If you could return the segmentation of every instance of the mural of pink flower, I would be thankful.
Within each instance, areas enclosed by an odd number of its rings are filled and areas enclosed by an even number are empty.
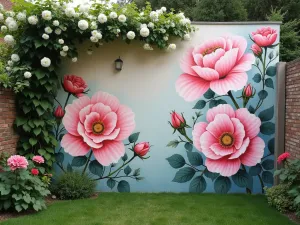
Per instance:
[[[78,97],[81,97],[85,94],[83,94],[86,88],[88,87],[86,83],[81,77],[74,75],[65,75],[63,81],[63,87],[65,91]]]
[[[253,40],[258,46],[263,47],[271,46],[276,40],[278,35],[276,30],[271,28],[272,27],[263,27],[254,32],[252,32],[252,36]]]
[[[245,54],[247,43],[246,39],[240,36],[233,36],[229,37],[221,37],[206,41],[199,46],[189,50],[182,60],[180,65],[184,73],[180,75],[176,83],[176,89],[180,96],[184,98],[187,101],[193,101],[201,97],[210,87],[216,94],[223,95],[232,90],[236,91],[242,89],[246,84],[248,79],[246,71],[250,70],[255,58],[254,58],[253,54]]]
[[[114,96],[104,92],[99,91],[90,98],[87,95],[73,101],[73,103],[68,105],[65,110],[65,115],[62,121],[68,133],[65,134],[61,142],[61,146],[65,149],[66,152],[73,156],[82,156],[87,154],[92,149],[94,156],[102,165],[107,166],[118,161],[125,153],[125,148],[122,142],[125,139],[131,134],[135,127],[134,114],[130,108],[124,105],[121,105],[118,99]]]
[[[222,104],[207,111],[207,119],[208,123],[203,122],[197,123],[193,131],[193,142],[195,147],[206,156],[206,160],[205,164],[208,170],[212,172],[219,173],[223,176],[231,176],[237,173],[241,166],[241,165],[250,166],[254,166],[261,161],[264,153],[265,143],[261,138],[257,136],[260,131],[261,122],[259,118],[249,112],[245,107],[234,111],[232,107],[227,104]]]

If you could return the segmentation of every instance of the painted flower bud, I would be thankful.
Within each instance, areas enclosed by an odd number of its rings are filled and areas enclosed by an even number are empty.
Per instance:
[[[182,128],[186,126],[186,122],[183,116],[179,114],[174,111],[171,114],[171,124],[175,129]]]
[[[148,152],[149,152],[150,148],[149,142],[141,142],[137,144],[133,147],[135,148],[133,149],[136,154],[141,157],[145,156]]]
[[[65,113],[64,112],[64,111],[61,106],[58,106],[54,112],[54,116],[59,119],[63,117]]]
[[[255,90],[249,83],[248,85],[244,87],[243,93],[243,97],[249,98],[253,97],[254,93],[255,95]]]
[[[254,55],[259,57],[260,55],[261,57],[262,52],[262,48],[256,44],[253,44],[251,47],[252,52],[253,50]]]

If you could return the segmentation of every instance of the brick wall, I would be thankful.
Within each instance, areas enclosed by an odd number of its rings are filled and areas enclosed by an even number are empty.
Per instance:
[[[12,5],[11,1],[9,0],[0,0],[0,4],[2,4],[6,10],[7,10],[11,9]]]
[[[290,152],[293,157],[300,158],[300,59],[287,63],[286,70],[286,107],[285,136],[285,151]]]
[[[16,151],[16,147],[18,139],[18,137],[13,130],[13,124],[16,116],[15,97],[13,91],[6,89],[0,87],[0,153],[5,152],[9,153],[10,154],[14,154]]]

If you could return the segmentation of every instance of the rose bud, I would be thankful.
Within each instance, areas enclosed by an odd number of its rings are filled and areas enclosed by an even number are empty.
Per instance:
[[[179,114],[174,111],[171,114],[171,124],[174,129],[177,129],[182,128],[186,126],[186,122],[183,116]]]
[[[255,93],[255,89],[249,84],[248,85],[244,87],[243,92],[243,97],[249,98],[253,97]]]
[[[65,114],[64,111],[61,106],[58,106],[54,112],[55,113],[53,113],[56,118],[59,119],[63,118],[64,114]]]
[[[145,156],[148,152],[149,152],[150,148],[149,142],[141,142],[137,144],[136,144],[133,149],[136,154],[141,157]]]
[[[260,57],[262,53],[262,48],[256,44],[253,44],[251,47],[252,52],[253,50],[254,55]]]
[[[31,170],[31,174],[35,176],[37,176],[39,173],[38,169],[34,168]]]

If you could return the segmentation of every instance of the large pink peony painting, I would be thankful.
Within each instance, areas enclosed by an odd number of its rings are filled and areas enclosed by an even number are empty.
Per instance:
[[[183,113],[179,114],[175,111],[171,112],[170,124],[174,133],[179,134],[179,138],[169,142],[168,146],[175,148],[183,142],[189,162],[187,164],[182,154],[174,154],[167,159],[171,167],[178,169],[172,182],[182,183],[190,181],[190,192],[205,192],[210,178],[216,193],[225,193],[229,192],[233,184],[245,189],[246,193],[252,193],[254,177],[258,178],[263,193],[265,185],[273,183],[272,170],[274,166],[273,156],[274,138],[269,139],[267,145],[262,137],[274,134],[274,123],[270,122],[274,115],[274,106],[259,111],[268,96],[268,88],[274,88],[272,78],[276,72],[276,68],[270,64],[278,57],[278,53],[273,50],[277,45],[277,31],[269,27],[264,27],[252,32],[250,36],[253,43],[252,47],[247,46],[247,41],[243,36],[229,35],[215,38],[204,42],[188,50],[180,62],[182,73],[176,81],[176,91],[187,102],[198,100],[193,109],[202,110],[208,105],[209,109],[202,120],[204,122],[198,122],[203,114],[198,110],[189,125]],[[254,67],[258,72],[253,78],[253,82],[262,84],[260,90],[254,88],[246,73]]]

